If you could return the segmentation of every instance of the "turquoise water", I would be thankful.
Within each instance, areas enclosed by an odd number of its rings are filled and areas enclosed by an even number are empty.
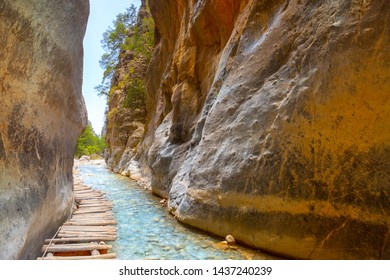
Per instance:
[[[133,260],[138,259],[183,260],[202,260],[215,259],[219,260],[230,259],[268,259],[269,257],[257,251],[243,248],[238,248],[223,250],[215,245],[223,240],[208,235],[183,225],[173,218],[163,206],[159,203],[160,199],[137,185],[134,181],[111,172],[103,165],[82,164],[78,167],[83,183],[106,193],[108,198],[113,201],[113,212],[118,223],[117,228],[117,240],[111,244],[119,259]]]

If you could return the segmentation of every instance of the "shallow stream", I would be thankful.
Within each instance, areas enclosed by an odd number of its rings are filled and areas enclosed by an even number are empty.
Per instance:
[[[270,257],[258,251],[239,247],[229,249],[225,246],[217,246],[223,239],[210,236],[181,224],[170,215],[165,207],[160,204],[160,198],[153,195],[147,190],[140,187],[133,181],[126,177],[110,172],[102,162],[101,164],[80,164],[77,168],[84,184],[105,192],[107,196],[113,203],[114,216],[118,223],[117,228],[117,240],[111,244],[118,258],[127,260],[142,259],[181,260],[202,260],[215,259],[219,260],[232,259],[269,259]]]

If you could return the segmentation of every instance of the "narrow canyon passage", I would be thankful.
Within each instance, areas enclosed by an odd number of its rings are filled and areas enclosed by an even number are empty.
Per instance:
[[[390,0],[347,0],[333,1],[285,0],[168,0],[125,0],[127,7],[114,12],[111,8],[121,1],[0,0],[0,206],[0,260],[34,259],[41,254],[42,245],[72,214],[75,198],[72,172],[74,157],[104,158],[105,163],[79,166],[86,184],[104,191],[114,201],[119,229],[118,239],[114,245],[120,259],[261,259],[271,257],[255,251],[224,247],[220,243],[225,236],[232,235],[238,243],[289,259],[390,260]],[[151,192],[133,185],[129,179],[116,173],[144,182]],[[217,239],[195,232],[189,226],[222,237]],[[106,29],[96,32],[104,18],[113,24]],[[103,104],[104,117],[92,110]],[[103,98],[91,105],[88,95]],[[95,64],[88,56],[97,53]],[[86,44],[91,33],[96,40]],[[96,127],[95,117],[101,120]],[[98,79],[89,81],[88,75]]]
[[[190,260],[259,259],[273,259],[273,257],[254,250],[234,246],[229,248],[217,244],[224,239],[209,236],[204,233],[197,231],[183,225],[173,218],[160,203],[160,199],[154,196],[148,191],[138,186],[135,182],[125,177],[112,173],[106,169],[105,165],[102,161],[100,164],[81,164],[76,167],[85,184],[106,193],[108,198],[113,202],[113,212],[118,224],[117,240],[112,243],[114,250],[117,254],[118,259],[134,260],[139,259],[184,260]]]

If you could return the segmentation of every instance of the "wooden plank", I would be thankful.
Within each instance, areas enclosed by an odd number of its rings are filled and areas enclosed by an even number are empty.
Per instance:
[[[112,215],[112,213],[110,209],[99,209],[93,208],[95,209],[89,209],[77,210],[73,213],[75,217],[76,216],[79,216],[89,214],[91,214],[91,217],[93,214],[108,215]],[[97,215],[96,215],[94,216],[99,216]]]
[[[89,206],[95,204],[104,205],[108,205],[112,206],[113,205],[109,203],[108,204],[106,199],[101,199],[103,200],[91,200],[91,201],[87,203],[86,201],[85,203],[85,200],[78,201],[76,200],[78,205],[81,206]]]
[[[104,194],[96,192],[92,192],[88,193],[79,193],[81,194],[75,193],[75,196],[81,197],[85,197],[90,198],[97,196],[95,197],[104,197]]]
[[[83,235],[116,235],[116,231],[60,231],[57,236],[59,236],[65,234],[69,234],[74,235],[78,234]]]
[[[110,212],[111,210],[112,209],[104,208],[97,208],[93,207],[95,208],[91,208],[79,209],[75,210],[73,214],[93,213]]]
[[[99,241],[115,241],[116,237],[114,236],[95,236],[93,237],[81,237],[59,238],[49,239],[45,239],[45,243],[49,243],[51,241],[52,243],[69,242],[80,242]]]
[[[111,211],[110,209],[104,208],[91,208],[93,209],[75,210],[73,214],[92,213],[102,213]]]
[[[91,201],[92,202],[86,203],[83,201],[78,203],[79,206],[88,207],[90,207],[94,205],[98,205],[113,206],[113,203],[109,202],[108,202],[105,200],[95,201],[97,200],[91,200]]]
[[[111,215],[112,217],[113,213],[111,210],[107,210],[109,211],[106,211],[106,213],[95,213],[97,214],[91,213],[79,213],[75,215],[79,216],[83,216],[82,215],[94,217],[92,216],[107,216]],[[73,214],[76,213],[75,211]]]
[[[48,257],[38,258],[38,260],[83,260],[102,259],[112,259],[116,258],[116,253],[107,253],[109,254],[104,254],[92,256],[72,256],[66,257],[54,256]]]
[[[87,189],[89,188],[84,188],[80,189],[75,189],[74,192],[75,193],[87,192],[91,192],[93,190],[91,188]]]
[[[117,222],[115,220],[111,219],[90,219],[86,220],[75,220],[69,221],[64,224],[66,226],[105,226],[110,225],[114,226],[113,222]],[[107,223],[111,223],[112,224],[107,224]]]
[[[90,241],[88,242],[81,242],[75,243],[59,244],[52,244],[49,246],[69,246],[69,247],[73,246],[77,246],[92,245],[106,245],[103,241],[99,243],[98,241]],[[43,245],[46,246],[48,245]]]
[[[61,245],[54,245],[47,246],[49,245],[44,245],[42,248],[42,252],[54,252],[52,253],[59,252],[65,252],[84,251],[90,251],[95,249],[98,250],[105,250],[112,249],[112,245],[97,245],[91,244],[85,245],[71,244],[77,246]]]
[[[92,221],[95,222],[101,222],[114,221],[116,220],[112,217],[85,217],[83,218],[73,218],[65,223],[69,222],[73,223],[72,222],[82,223],[87,222],[87,223]],[[98,224],[97,226],[99,226]]]
[[[104,222],[111,221],[115,221],[112,217],[100,218],[89,218],[85,217],[87,218],[72,219],[66,222],[66,223],[68,222],[73,223],[71,222],[80,223],[88,223],[92,221],[97,223],[98,222]],[[67,225],[69,224],[65,224],[63,225]],[[95,226],[99,226],[101,225],[97,225]],[[86,224],[85,226],[87,226]]]
[[[81,216],[83,217],[75,217],[68,221],[66,222],[83,222],[96,221],[94,222],[103,221],[111,221],[115,219],[111,216],[110,216],[102,217],[104,216],[98,217],[99,216],[91,217]]]
[[[89,216],[79,213],[81,214],[75,215],[70,219],[73,220],[84,220],[97,219],[95,220],[104,219],[102,220],[110,219],[114,219],[112,215],[108,215],[104,213],[99,213],[104,215],[94,215]],[[91,214],[98,214],[96,213],[88,213]]]
[[[90,188],[89,189],[87,188],[81,188],[79,189],[75,189],[74,192],[77,193],[75,192],[84,193],[102,193],[101,191]]]
[[[74,189],[74,191],[88,190],[92,190],[92,188],[91,187],[83,186],[75,186]]]
[[[87,193],[87,194],[90,193],[96,193],[97,191],[90,189],[76,189],[78,190],[74,190],[74,193],[80,194]]]
[[[100,191],[92,189],[88,190],[75,190],[74,193],[83,194],[95,194],[104,195],[104,193]]]
[[[82,199],[86,200],[90,199],[103,198],[103,196],[101,195],[75,195],[75,199],[78,200],[84,200]]]
[[[110,209],[106,209],[102,208],[100,209],[94,208],[92,209],[86,209],[76,210],[73,214],[75,215],[73,216],[78,216],[82,215],[91,214],[92,217],[92,214],[98,214],[112,215],[112,213]],[[94,215],[96,216],[98,215]]]
[[[60,233],[56,236],[59,238],[79,238],[96,237],[116,237],[116,233],[104,233],[100,232],[94,233],[84,233],[78,232],[80,233]]]
[[[114,228],[115,229],[98,229],[78,228],[73,228],[75,229],[69,228],[63,228],[65,229],[61,229],[60,233],[64,233],[67,232],[71,233],[76,232],[116,232],[118,231]]]
[[[102,203],[86,204],[81,204],[77,205],[81,208],[90,207],[101,207],[99,206],[113,207],[113,204],[112,203],[104,202],[100,202]]]
[[[85,210],[92,210],[90,209],[87,208],[83,209],[78,209],[73,212],[73,214],[80,215],[85,215],[87,214],[93,216],[93,215],[97,216],[106,215],[112,215],[113,213],[112,214],[112,209],[106,209],[106,213],[93,214],[92,212],[91,214],[85,213],[83,214],[82,212]]]
[[[95,204],[90,206],[82,205],[78,205],[77,211],[78,210],[85,210],[97,208],[104,208],[108,211],[113,211],[113,206],[111,205],[97,205]]]
[[[78,204],[79,207],[106,207],[110,206],[112,207],[113,205],[104,201],[100,201],[102,202],[98,202],[86,204]]]
[[[71,218],[74,219],[78,220],[93,219],[114,219],[113,215],[112,215],[105,213],[99,213],[103,215],[93,215],[89,216],[80,213],[80,214],[75,215]],[[87,213],[90,214],[94,214],[94,213]]]
[[[106,199],[108,198],[103,197],[105,198],[98,198],[90,199],[80,200],[79,204],[80,203],[82,204],[84,203],[89,204],[87,203],[92,203],[99,202],[97,203],[104,202],[110,202]]]
[[[93,231],[98,231],[102,230],[111,231],[115,231],[117,230],[115,226],[62,226],[61,228],[61,232],[63,230],[69,230],[67,231],[76,230]]]
[[[110,216],[113,220],[113,216],[111,212],[109,212],[105,211],[107,212],[93,213],[82,213],[74,214],[72,217],[72,219],[77,219],[94,218],[98,218],[96,219],[103,218],[103,219],[110,218]]]
[[[105,204],[92,204],[90,205],[78,205],[78,208],[77,209],[79,210],[93,208],[101,207],[101,208],[103,207],[111,211],[113,209],[113,205]]]
[[[116,235],[117,233],[117,231],[83,231],[71,231],[68,230],[64,231],[60,231],[59,234],[96,234],[96,235],[103,234],[109,234]],[[61,235],[57,235],[59,236]]]
[[[111,215],[112,216],[113,214],[111,209],[106,209],[102,208],[100,209],[95,208],[91,209],[81,209],[77,210],[74,212],[75,216],[79,217],[83,215],[90,215],[91,217],[96,216],[107,216]],[[97,212],[92,212],[94,211],[99,211]]]
[[[65,225],[79,225],[85,226],[90,225],[90,226],[107,225],[116,225],[117,223],[117,222],[113,220],[111,221],[105,221],[93,222],[95,221],[89,222],[66,222]]]
[[[80,211],[94,209],[106,209],[108,213],[108,211],[113,211],[113,206],[111,205],[97,205],[89,206],[79,205],[77,209],[74,210],[76,211]]]
[[[117,232],[61,232],[55,237],[57,238],[61,238],[66,237],[64,238],[73,237],[85,237],[104,236],[117,236]]]
[[[75,194],[74,192],[75,196],[81,197],[85,196],[86,197],[92,197],[96,196],[100,197],[105,195],[104,194],[97,192],[75,192]]]
[[[92,208],[101,208],[112,209],[113,206],[112,205],[100,203],[101,204],[91,204],[87,205],[83,204],[79,204],[77,209],[78,209],[85,208],[83,209]]]
[[[111,214],[111,210],[105,209],[92,209],[90,210],[83,210],[77,211],[77,210],[73,213],[75,217],[80,215],[91,214]]]
[[[91,236],[87,235],[67,235],[63,236],[56,237],[59,239],[75,239],[80,240],[78,239],[85,240],[93,238],[96,238],[96,240],[105,241],[105,242],[112,241],[116,240],[116,235],[95,235]],[[81,241],[67,241],[65,242],[61,242],[64,244],[71,243],[71,242],[78,243]],[[57,244],[62,243],[59,241],[57,242]],[[82,242],[84,242],[83,240]]]
[[[88,206],[80,207],[74,211],[74,213],[86,211],[95,210],[101,210],[112,211],[112,210],[109,206],[103,205],[99,205],[101,206]]]
[[[82,216],[81,215],[79,216],[75,215],[71,220],[69,220],[70,222],[77,221],[82,221],[82,222],[94,220],[95,221],[99,221],[114,220],[113,216],[96,216],[92,217]]]
[[[73,192],[79,194],[86,193],[100,193],[100,192],[90,189],[78,189],[80,190],[76,190]]]
[[[78,229],[74,230],[70,229],[61,229],[61,231],[57,234],[65,234],[63,233],[73,234],[77,233],[84,234],[92,234],[101,233],[114,234],[118,231],[114,230],[109,230],[101,229],[99,230],[95,229],[91,230],[85,229]]]

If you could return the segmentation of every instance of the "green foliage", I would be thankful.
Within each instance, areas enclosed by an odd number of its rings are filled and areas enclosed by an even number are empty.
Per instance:
[[[123,45],[123,50],[129,50],[134,52],[135,56],[144,56],[149,63],[152,54],[154,42],[154,22],[151,17],[147,17],[142,20],[141,26],[134,26],[131,35],[127,37]]]
[[[88,125],[84,131],[80,136],[77,143],[75,154],[76,157],[80,157],[83,155],[87,155],[89,156],[94,155],[98,155],[103,154],[103,152],[105,148],[105,144],[104,140],[95,134],[90,124],[88,124]]]
[[[114,27],[109,29],[103,34],[102,45],[106,52],[101,58],[100,65],[104,70],[104,76],[101,85],[96,87],[100,95],[104,95],[108,97],[108,102],[110,101],[110,97],[113,92],[118,89],[124,93],[124,97],[121,105],[125,108],[142,109],[146,110],[144,73],[152,55],[154,43],[154,34],[155,26],[148,7],[144,11],[142,20],[138,19],[135,7],[132,5],[125,13],[119,14],[113,23]],[[121,68],[127,70],[126,74],[119,75],[115,73],[121,59]]]
[[[154,30],[155,28],[153,18],[151,16],[143,18],[141,26],[134,26],[132,32],[131,36],[127,37],[123,47],[123,50],[130,51],[134,54],[133,63],[134,65],[141,64],[148,65],[153,52],[154,40]],[[146,109],[146,104],[145,100],[146,96],[145,91],[145,83],[143,77],[143,73],[139,73],[131,66],[128,71],[128,75],[124,75],[118,84],[123,85],[123,89],[126,94],[122,107],[135,109],[136,108]]]
[[[108,96],[110,91],[111,83],[115,72],[119,57],[120,50],[121,50],[126,40],[126,36],[128,31],[131,27],[135,26],[137,18],[137,11],[134,5],[131,5],[129,9],[128,7],[125,12],[117,15],[116,20],[113,21],[113,27],[109,27],[107,31],[105,31],[103,35],[103,39],[101,40],[102,46],[105,52],[102,56],[101,60],[99,61],[100,65],[104,70],[102,82],[100,85],[95,88],[98,92],[99,95],[103,95]]]

